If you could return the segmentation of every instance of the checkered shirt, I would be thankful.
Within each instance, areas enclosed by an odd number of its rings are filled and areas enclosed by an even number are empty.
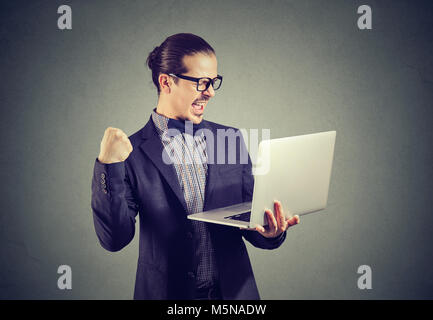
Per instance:
[[[169,118],[159,114],[154,110],[152,114],[152,119],[162,143],[170,158],[173,159],[173,163],[178,179],[182,191],[187,205],[188,214],[191,214],[203,211],[208,166],[207,165],[206,143],[204,138],[204,134],[194,136],[184,133],[174,136],[169,136],[167,131]],[[197,288],[204,288],[212,286],[218,279],[217,269],[214,250],[208,228],[206,222],[191,220],[193,231],[193,241],[195,250],[196,272],[196,284]]]

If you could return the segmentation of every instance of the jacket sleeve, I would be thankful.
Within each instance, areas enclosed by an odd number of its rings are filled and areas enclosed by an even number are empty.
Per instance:
[[[279,247],[284,241],[286,237],[286,231],[280,235],[274,238],[266,238],[256,231],[245,230],[241,230],[242,236],[252,244],[253,246],[264,249],[275,249]],[[243,178],[242,184],[243,188],[242,192],[243,198],[243,202],[252,201],[254,186],[254,177],[252,171],[252,165],[251,160],[248,154],[248,163],[243,165],[242,180]],[[242,141],[241,147],[246,148],[244,141]]]
[[[134,197],[129,179],[126,173],[125,162],[121,162],[109,164],[103,164],[96,159],[94,166],[92,182],[92,195],[91,204],[95,230],[101,245],[107,250],[112,252],[121,250],[124,247],[133,239],[135,231],[135,218],[138,213],[138,204]]]

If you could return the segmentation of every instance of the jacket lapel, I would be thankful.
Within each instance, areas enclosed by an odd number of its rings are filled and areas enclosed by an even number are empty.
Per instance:
[[[185,215],[188,212],[184,196],[180,187],[175,169],[173,164],[165,164],[162,157],[163,153],[168,157],[154,126],[152,119],[151,118],[142,130],[142,136],[144,140],[140,146],[142,150],[151,160],[162,175],[182,205],[185,211]],[[206,150],[209,155],[213,150],[213,163],[208,163],[208,173],[205,190],[204,209],[202,210],[207,210],[213,195],[216,183],[219,178],[219,165],[216,164],[217,156],[217,149],[216,132],[209,122],[205,121],[204,126],[207,129],[213,134],[213,139],[206,139]]]
[[[166,155],[165,159],[168,159],[168,156],[158,135],[154,126],[152,119],[151,118],[142,130],[142,137],[144,138],[144,142],[140,146],[143,152],[149,157],[156,167],[160,172],[184,208],[185,214],[187,213],[187,208],[185,200],[179,184],[176,172],[173,164],[165,164],[163,161],[163,153],[167,154]]]

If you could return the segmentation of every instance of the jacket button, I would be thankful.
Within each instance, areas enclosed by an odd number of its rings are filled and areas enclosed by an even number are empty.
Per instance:
[[[104,194],[107,194],[109,192],[105,189],[103,189]]]
[[[194,273],[190,271],[189,273],[188,271],[188,278],[193,279],[195,278],[195,274]]]

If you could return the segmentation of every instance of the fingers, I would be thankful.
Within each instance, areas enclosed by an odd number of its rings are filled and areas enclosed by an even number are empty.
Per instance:
[[[267,229],[260,225],[257,225],[253,228],[247,228],[244,230],[254,231],[258,232],[264,236],[269,237],[273,237],[278,235],[284,232],[290,227],[300,223],[300,219],[298,215],[286,219],[285,216],[282,205],[280,201],[275,200],[274,203],[275,216],[272,211],[268,209],[265,210],[265,213],[268,224]]]
[[[117,128],[109,127],[106,130],[105,134],[112,137],[115,140],[121,141],[126,144],[127,147],[130,152],[131,152],[133,148],[131,143],[126,133],[122,130]]]
[[[108,127],[105,131],[101,143],[100,148],[100,152],[98,158],[100,162],[105,163],[113,163],[121,161],[125,161],[133,150],[131,142],[125,132],[118,128]]]
[[[274,207],[276,215],[276,219],[278,226],[278,230],[282,232],[284,232],[287,228],[287,224],[283,210],[282,205],[280,201],[275,200],[274,203]]]
[[[300,219],[298,215],[296,215],[287,219],[285,219],[285,217],[281,202],[276,200],[275,201],[274,206],[277,217],[277,221],[279,224],[279,230],[284,231],[289,227],[300,223]],[[286,215],[290,217],[290,214]]]
[[[252,230],[255,230],[262,234],[266,233],[266,231],[264,227],[260,225],[256,225],[255,229]]]
[[[286,222],[287,222],[289,226],[293,226],[300,223],[300,219],[298,215],[296,215],[286,220]]]
[[[268,225],[269,231],[275,234],[278,230],[278,224],[271,210],[267,209],[266,208],[265,212],[267,216]]]
[[[126,133],[122,130],[118,128],[111,127],[107,127],[104,133],[104,135],[107,135],[115,137],[120,139],[121,138],[127,137]]]
[[[126,145],[126,148],[129,154],[130,153],[134,150],[133,149],[131,142],[130,143],[129,139],[125,141]]]

